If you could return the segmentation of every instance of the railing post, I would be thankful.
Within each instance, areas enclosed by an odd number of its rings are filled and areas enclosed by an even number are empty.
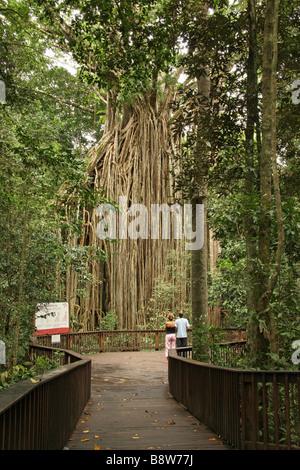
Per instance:
[[[155,349],[158,350],[159,348],[159,333],[157,330],[155,333]]]
[[[238,329],[238,340],[239,342],[242,341],[242,329]]]
[[[67,346],[66,349],[70,350],[71,348],[71,343],[70,334],[67,334],[66,337]]]
[[[255,450],[256,448],[257,418],[256,413],[257,403],[256,405],[257,399],[256,390],[254,377],[253,374],[250,380],[245,377],[242,385],[243,389],[242,394],[242,424],[242,449],[248,449]]]
[[[103,351],[103,334],[100,330],[99,335],[99,351]]]

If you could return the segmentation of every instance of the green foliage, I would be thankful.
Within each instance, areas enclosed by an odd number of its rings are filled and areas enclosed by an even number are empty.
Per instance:
[[[11,369],[0,372],[0,391],[5,389],[14,384],[27,379],[43,375],[45,373],[60,366],[60,359],[63,354],[59,352],[55,352],[52,358],[34,355],[32,361],[33,362],[25,362],[12,367]]]
[[[206,322],[201,323],[203,324],[197,325],[196,329],[193,325],[193,358],[201,362],[209,362],[210,356],[210,349],[211,343],[210,328]]]
[[[78,277],[80,294],[84,296],[84,282],[99,282],[90,275],[88,264],[90,260],[105,261],[105,254],[96,247],[86,247],[81,244],[83,225],[82,211],[105,201],[105,194],[95,190],[85,175],[86,163],[82,157],[87,148],[101,136],[102,128],[96,121],[104,110],[101,97],[102,89],[116,92],[121,102],[132,103],[136,96],[149,92],[160,71],[167,72],[175,65],[182,64],[191,80],[189,87],[180,87],[171,128],[178,134],[191,129],[182,145],[180,158],[181,172],[176,182],[184,197],[191,197],[203,170],[209,186],[208,221],[222,247],[216,273],[209,279],[209,305],[221,305],[226,314],[226,324],[242,326],[247,323],[246,297],[249,287],[246,283],[246,258],[243,219],[250,214],[256,230],[259,222],[259,125],[257,129],[251,168],[245,164],[245,132],[247,109],[248,14],[245,1],[228,2],[217,0],[209,3],[210,9],[208,15],[200,2],[141,1],[33,0],[28,1],[4,0],[0,10],[0,78],[6,83],[7,105],[1,105],[0,128],[0,233],[2,244],[2,255],[0,261],[0,334],[7,344],[9,361],[15,342],[20,357],[24,355],[32,329],[32,316],[36,302],[66,298],[62,281],[71,267]],[[278,64],[277,143],[283,202],[285,244],[280,276],[271,303],[278,341],[278,352],[271,359],[277,363],[288,361],[292,339],[298,339],[299,307],[299,106],[292,105],[290,85],[298,77],[299,7],[296,3],[282,0],[280,4]],[[187,269],[157,279],[152,297],[146,307],[150,326],[161,327],[167,312],[182,308],[189,313],[190,305]],[[49,46],[56,50],[71,52],[78,64],[82,81],[49,61],[45,52]],[[262,60],[262,40],[265,2],[257,1],[257,15],[259,88]],[[210,72],[210,97],[204,102],[199,95],[195,80],[206,71]],[[197,325],[195,329],[196,348],[201,352],[208,333]],[[275,252],[277,223],[273,204],[270,214],[272,221],[272,256]],[[251,178],[253,189],[251,196],[244,197],[244,178]],[[181,47],[178,37],[188,48],[188,54],[174,55]],[[177,286],[186,283],[188,295],[183,299]],[[114,313],[109,313],[102,321],[114,326]],[[204,104],[208,112],[201,113]],[[200,130],[195,132],[195,122]],[[72,238],[75,246],[68,244]]]
[[[172,6],[167,2],[160,2],[144,0],[115,2],[111,0],[107,0],[101,3],[92,1],[60,1],[59,6],[55,0],[35,0],[31,2],[34,12],[52,33],[53,40],[63,47],[67,44],[73,56],[79,65],[81,78],[86,82],[93,84],[97,84],[99,88],[108,89],[114,89],[118,91],[119,100],[129,103],[138,95],[145,92],[151,83],[154,74],[161,70],[167,71],[174,54],[174,22],[172,16]]]
[[[117,316],[115,312],[113,311],[108,311],[105,315],[101,320],[101,330],[115,330],[117,327]]]
[[[242,259],[236,262],[228,258],[224,259],[223,254],[217,264],[218,271],[214,274],[213,279],[210,275],[209,290],[209,304],[213,306],[222,306],[222,313],[223,317],[222,324],[225,328],[225,326],[237,327],[246,326],[247,320],[246,294],[245,277],[245,259]]]
[[[157,278],[154,283],[152,294],[144,310],[147,320],[147,328],[153,328],[155,329],[164,327],[169,312],[173,313],[176,317],[180,310],[184,311],[184,315],[191,323],[191,310],[190,287],[190,253],[184,250],[179,256],[176,250],[172,250],[167,257],[167,262],[164,274]]]
[[[255,214],[256,201],[250,207],[239,193],[225,198],[212,196],[209,202],[209,220],[217,239],[221,240],[221,252],[217,264],[217,269],[209,279],[209,304],[222,306],[223,315],[222,326],[234,327],[247,326],[249,319],[247,308],[246,298],[249,287],[247,283],[245,241],[242,221],[245,210],[251,210]],[[282,204],[284,221],[285,241],[285,248],[281,263],[280,275],[271,300],[271,311],[276,327],[275,331],[277,352],[270,353],[265,368],[292,369],[298,368],[291,363],[292,349],[292,343],[300,337],[299,321],[300,313],[299,309],[300,299],[299,268],[299,234],[296,227],[299,222],[300,209],[298,201],[293,197],[285,197]],[[249,367],[254,359],[245,357],[240,361],[240,366]],[[273,213],[272,226],[273,239],[276,239],[276,220]],[[273,243],[273,256],[276,249],[276,243]],[[255,321],[255,315],[252,315],[252,321]],[[257,259],[253,260],[258,263]]]
[[[6,83],[6,104],[1,105],[0,130],[0,233],[2,246],[0,264],[0,337],[6,343],[8,364],[16,365],[24,359],[33,329],[33,317],[37,303],[67,300],[64,283],[67,270],[73,268],[78,276],[80,290],[86,281],[99,282],[91,277],[88,266],[90,260],[105,261],[105,255],[98,247],[70,246],[69,241],[71,236],[79,238],[82,233],[83,224],[78,214],[85,207],[90,208],[105,200],[103,193],[93,188],[86,176],[86,163],[83,158],[83,153],[101,134],[101,129],[94,130],[94,114],[89,112],[88,103],[98,106],[93,92],[76,77],[47,58],[46,53],[49,43],[34,22],[25,3],[12,0],[5,0],[0,12],[0,30],[2,38],[0,60],[0,78]]]

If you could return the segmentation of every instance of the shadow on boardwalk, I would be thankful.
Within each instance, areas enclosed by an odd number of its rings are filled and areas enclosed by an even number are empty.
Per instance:
[[[102,353],[90,356],[92,360],[92,386],[91,397],[78,424],[66,446],[70,450],[170,450],[226,450],[230,449],[211,431],[193,416],[168,393],[168,365],[164,363],[164,351],[158,351],[154,352],[122,352]]]

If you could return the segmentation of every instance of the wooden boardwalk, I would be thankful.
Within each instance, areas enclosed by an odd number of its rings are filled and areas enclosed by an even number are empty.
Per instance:
[[[168,365],[164,363],[164,352],[159,350],[154,352],[139,352],[103,353],[90,356],[92,360],[92,391],[91,398],[84,411],[71,437],[66,446],[69,450],[153,450],[157,451],[164,450],[172,451],[181,450],[226,450],[230,449],[211,431],[192,415],[168,393]]]

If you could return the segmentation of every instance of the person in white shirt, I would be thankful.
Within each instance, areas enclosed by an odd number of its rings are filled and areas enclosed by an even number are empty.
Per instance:
[[[178,347],[186,347],[187,345],[187,332],[190,328],[190,326],[189,321],[185,318],[183,318],[183,313],[181,310],[179,313],[179,318],[175,320],[176,341],[177,348]]]

